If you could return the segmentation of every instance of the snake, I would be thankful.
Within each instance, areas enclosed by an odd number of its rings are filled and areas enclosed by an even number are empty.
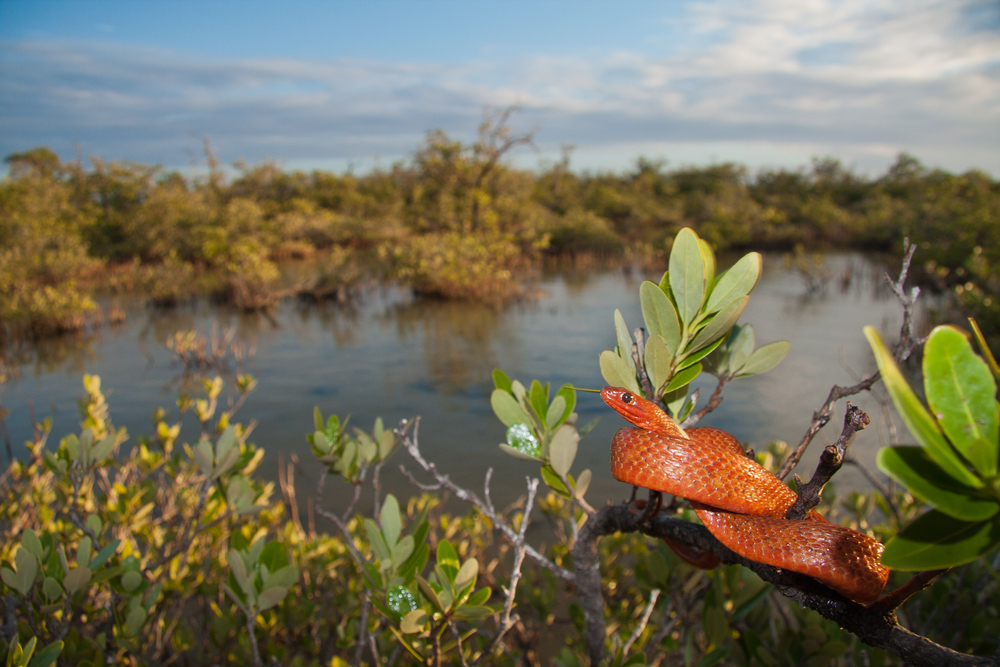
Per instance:
[[[708,427],[682,429],[658,405],[621,387],[605,387],[601,392],[602,399],[634,426],[620,428],[611,440],[611,471],[618,481],[687,499],[703,524],[719,542],[743,558],[811,577],[856,603],[876,601],[886,585],[890,569],[879,562],[884,546],[872,537],[828,521],[813,509],[801,520],[785,519],[785,514],[797,499],[797,494],[763,466],[747,456],[740,442],[726,431]]]

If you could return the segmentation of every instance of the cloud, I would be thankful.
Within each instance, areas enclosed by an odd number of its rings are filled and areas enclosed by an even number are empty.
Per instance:
[[[189,160],[185,151],[208,135],[225,161],[244,157],[252,162],[268,156],[298,164],[410,155],[427,130],[439,127],[463,139],[471,138],[485,106],[522,105],[517,125],[540,128],[537,141],[551,155],[560,144],[575,143],[581,154],[611,162],[661,150],[676,154],[726,159],[731,153],[754,165],[809,151],[842,157],[848,164],[879,170],[901,149],[956,171],[979,166],[1000,175],[1000,34],[995,6],[982,4],[759,0],[755,2],[709,2],[689,4],[676,33],[686,35],[663,56],[627,49],[588,58],[530,53],[462,64],[333,60],[195,58],[181,53],[108,43],[21,41],[0,43],[0,150],[4,154],[46,144],[70,158],[78,141],[84,151],[108,158],[183,165]]]

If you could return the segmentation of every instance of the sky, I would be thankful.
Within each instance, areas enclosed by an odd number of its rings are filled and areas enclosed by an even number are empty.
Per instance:
[[[511,124],[517,132],[534,132],[535,148],[522,148],[511,157],[519,167],[544,169],[570,147],[572,169],[627,171],[641,155],[677,167],[734,161],[756,169],[807,167],[813,157],[834,157],[855,171],[878,176],[905,150],[930,166],[957,172],[978,168],[1000,177],[1000,3],[996,1],[768,0],[568,1],[331,0],[326,2],[186,1],[0,0],[0,155],[45,145],[67,160],[79,155],[184,168],[199,161],[205,138],[223,163],[272,159],[285,168],[366,171],[412,157],[429,130],[441,129],[460,141],[473,141],[484,114],[517,104]]]

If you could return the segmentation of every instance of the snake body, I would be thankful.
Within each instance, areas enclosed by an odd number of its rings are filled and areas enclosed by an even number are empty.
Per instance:
[[[889,569],[878,562],[884,547],[877,540],[848,528],[828,522],[813,510],[804,520],[788,520],[783,517],[798,496],[779,479],[747,456],[739,442],[732,435],[714,428],[681,429],[655,404],[618,387],[606,387],[601,393],[605,402],[636,426],[621,428],[613,438],[611,453],[612,475],[620,481],[688,499],[703,523],[722,544],[747,559],[810,576],[855,602],[868,603],[879,597],[887,581]]]

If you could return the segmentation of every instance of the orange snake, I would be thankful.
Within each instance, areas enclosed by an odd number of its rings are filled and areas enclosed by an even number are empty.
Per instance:
[[[655,404],[622,388],[606,387],[600,392],[605,402],[638,428],[624,427],[614,435],[611,451],[612,475],[620,481],[688,499],[703,523],[722,544],[744,558],[809,576],[856,602],[867,603],[877,599],[885,586],[890,570],[879,562],[884,545],[864,534],[827,521],[813,510],[804,520],[786,520],[783,515],[798,497],[780,479],[746,456],[740,443],[728,433],[714,428],[694,428],[684,431]]]

